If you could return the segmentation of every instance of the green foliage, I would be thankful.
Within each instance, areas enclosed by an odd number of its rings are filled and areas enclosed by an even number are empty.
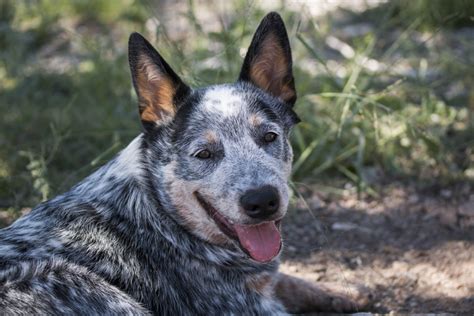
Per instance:
[[[259,21],[265,13],[255,2],[233,1],[231,14],[212,28],[197,14],[200,4],[191,2],[181,16],[188,26],[182,36],[172,36],[175,26],[160,22],[160,8],[150,1],[88,1],[21,0],[0,2],[0,182],[0,207],[17,209],[34,204],[67,189],[109,159],[140,132],[134,95],[130,80],[126,53],[127,37],[131,31],[140,31],[153,41],[175,70],[192,86],[234,81],[240,69],[243,53]],[[450,34],[439,32],[417,33],[422,22],[392,11],[371,20],[372,28],[367,32],[352,36],[340,35],[341,27],[331,14],[319,18],[282,8],[293,49],[295,74],[299,98],[295,108],[303,121],[291,134],[295,155],[293,181],[315,182],[338,177],[355,184],[359,191],[375,195],[376,175],[405,176],[425,181],[471,180],[474,176],[473,123],[474,98],[470,89],[474,81],[474,47],[468,39],[441,47],[424,45],[435,37],[451,39]],[[328,47],[328,39],[334,35],[343,39],[346,52],[336,46]],[[412,10],[431,1],[413,1]],[[360,15],[348,14],[349,19],[366,22]],[[424,43],[416,40],[421,36],[428,38]],[[451,8],[458,9],[456,0]]]
[[[474,2],[470,0],[409,0],[392,0],[383,5],[376,8],[373,13],[378,14],[387,10],[393,13],[392,18],[398,23],[407,25],[416,19],[420,20],[419,28],[429,29],[441,27],[461,27],[473,24],[474,8]]]

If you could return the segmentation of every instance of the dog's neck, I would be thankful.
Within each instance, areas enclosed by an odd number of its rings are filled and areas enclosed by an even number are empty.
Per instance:
[[[165,242],[187,256],[225,267],[239,267],[241,271],[258,273],[266,271],[275,271],[278,266],[278,259],[266,264],[256,263],[239,251],[227,249],[209,243],[190,233],[170,214],[175,211],[171,202],[166,200],[166,196],[155,191],[164,192],[165,188],[153,188],[150,184],[143,156],[144,142],[143,135],[139,135],[123,150],[112,160],[75,187],[72,191],[78,198],[85,197],[92,199],[94,206],[105,218],[119,216],[127,220],[127,224],[136,227],[130,241],[137,247],[142,247],[152,254],[161,250],[156,248],[160,243]]]

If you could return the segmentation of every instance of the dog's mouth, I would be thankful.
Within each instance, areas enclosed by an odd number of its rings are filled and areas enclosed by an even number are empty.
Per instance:
[[[254,225],[233,224],[197,192],[193,193],[202,207],[213,220],[224,234],[233,240],[237,241],[243,251],[256,261],[264,263],[270,261],[279,254],[281,247],[281,237],[280,233],[281,219],[273,221],[264,222]]]

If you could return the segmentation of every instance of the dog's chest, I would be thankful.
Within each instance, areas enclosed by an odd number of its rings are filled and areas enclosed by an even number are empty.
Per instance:
[[[238,315],[246,314],[271,315],[284,314],[283,308],[279,302],[273,299],[272,295],[270,275],[256,276],[250,278],[240,273],[235,273],[230,270],[204,265],[200,262],[188,259],[181,259],[179,264],[170,264],[160,268],[159,276],[156,280],[156,291],[149,308],[158,314],[168,314],[229,315],[233,314]]]

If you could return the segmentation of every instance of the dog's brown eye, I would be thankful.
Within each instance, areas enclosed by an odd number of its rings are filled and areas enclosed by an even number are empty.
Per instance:
[[[278,135],[277,134],[272,132],[269,132],[264,135],[264,141],[268,143],[275,141]]]
[[[205,149],[200,151],[194,156],[200,159],[207,159],[211,158],[211,152],[209,150]]]

